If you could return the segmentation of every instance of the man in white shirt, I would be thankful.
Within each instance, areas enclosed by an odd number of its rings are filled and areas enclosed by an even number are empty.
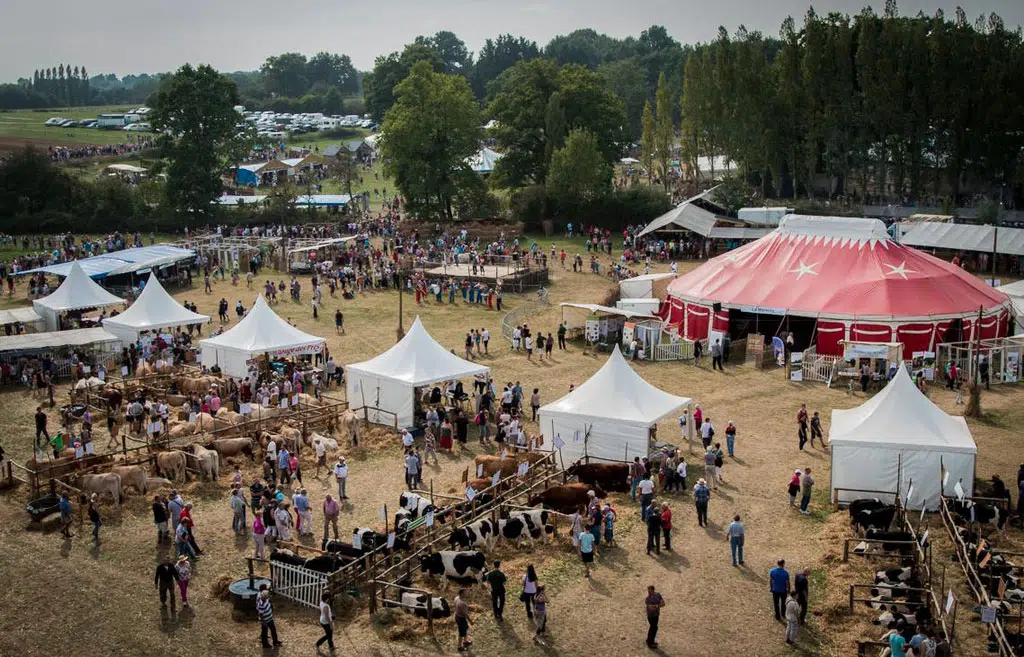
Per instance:
[[[266,447],[266,456],[270,458],[272,462],[276,465],[277,461],[277,448],[276,443],[273,438],[270,438]]]
[[[685,461],[681,456],[680,461],[676,468],[676,473],[677,479],[681,486],[684,491],[687,489],[686,479],[687,477],[687,465]]]
[[[348,467],[344,456],[339,456],[333,471],[338,485],[338,495],[339,501],[348,499],[346,492],[346,485],[348,473]]]
[[[638,485],[638,491],[641,496],[641,503],[640,501],[642,519],[646,521],[645,511],[650,505],[651,500],[653,499],[655,486],[653,481],[649,475],[645,475]]]
[[[705,417],[700,428],[703,447],[707,449],[710,445],[714,436],[714,428],[709,417]]]
[[[413,446],[414,442],[414,438],[412,434],[407,429],[403,429],[402,434],[402,442],[404,449],[408,450]]]
[[[317,438],[314,442],[314,447],[316,455],[317,466],[315,474],[315,478],[319,478],[320,469],[322,466],[326,466],[326,457],[325,455],[326,449],[321,439]]]
[[[503,392],[501,398],[502,410],[506,413],[510,412],[512,404],[512,400],[513,396],[512,391],[510,387],[506,387]]]

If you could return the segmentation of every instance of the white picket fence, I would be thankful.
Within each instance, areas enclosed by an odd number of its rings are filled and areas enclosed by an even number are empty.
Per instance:
[[[812,348],[803,352],[803,359],[801,365],[803,381],[825,382],[831,385],[836,363],[841,360],[841,356],[817,354]]]
[[[666,343],[654,345],[653,361],[659,361],[688,360],[692,360],[694,355],[694,342],[686,340],[681,340],[675,343]]]
[[[328,575],[300,566],[292,565],[276,561],[270,561],[272,589],[274,594],[312,608],[318,608],[323,593],[327,585]]]

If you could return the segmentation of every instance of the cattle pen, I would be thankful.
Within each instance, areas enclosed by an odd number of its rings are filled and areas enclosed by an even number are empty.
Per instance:
[[[980,569],[986,569],[988,557],[983,562],[978,560],[981,556],[981,538],[978,539],[978,549],[970,550],[961,535],[960,527],[949,507],[950,497],[942,496],[940,503],[940,515],[946,530],[954,546],[957,560],[961,565],[968,587],[982,607],[992,607],[994,602],[982,580]],[[1002,657],[1016,657],[1019,653],[1010,643],[1002,620],[997,613],[990,625],[990,651],[994,646]],[[1018,640],[1020,635],[1020,626],[1024,609],[1018,603]],[[965,498],[961,501],[992,500],[988,498]],[[1002,553],[1023,556],[1019,553]]]

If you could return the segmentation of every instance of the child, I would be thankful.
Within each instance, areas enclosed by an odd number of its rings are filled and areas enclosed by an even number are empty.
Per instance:
[[[800,482],[802,473],[798,468],[795,472],[788,486],[788,491],[790,498],[789,505],[795,507],[796,497],[800,489]]]
[[[604,525],[604,536],[606,544],[610,547],[614,547],[614,526],[616,519],[616,514],[613,508],[610,504],[605,504],[602,510]]]

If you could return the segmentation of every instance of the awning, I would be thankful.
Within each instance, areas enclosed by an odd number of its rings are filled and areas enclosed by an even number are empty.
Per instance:
[[[0,336],[0,352],[29,351],[41,351],[64,347],[78,347],[87,345],[120,342],[121,339],[102,328],[87,328],[64,331],[56,331],[7,336]]]

